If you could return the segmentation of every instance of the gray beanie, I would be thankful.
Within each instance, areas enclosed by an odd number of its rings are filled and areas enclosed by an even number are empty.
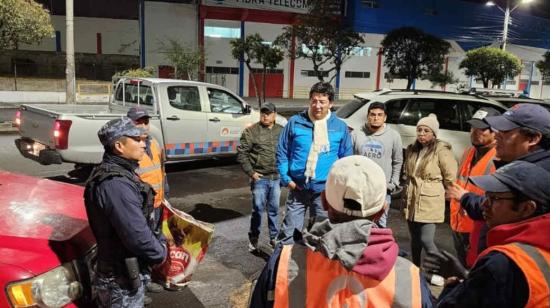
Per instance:
[[[420,126],[425,126],[431,129],[436,137],[438,136],[439,132],[439,123],[435,114],[431,113],[426,117],[422,118],[418,121],[418,122],[416,126],[417,128]]]

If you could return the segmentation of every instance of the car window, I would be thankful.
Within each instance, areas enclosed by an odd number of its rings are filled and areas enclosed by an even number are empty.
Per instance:
[[[399,120],[404,110],[408,100],[406,99],[403,99],[399,100],[392,100],[385,103],[386,109],[387,118],[386,123],[396,124],[400,124]]]
[[[128,103],[134,103],[136,104],[153,106],[154,102],[154,98],[151,87],[140,83],[124,83],[123,87],[121,86],[118,87],[115,94],[115,100],[120,101],[124,101]]]
[[[348,118],[352,115],[358,110],[364,106],[369,102],[369,100],[363,99],[355,99],[339,108],[336,112],[336,114],[339,118],[343,119],[347,119]]]
[[[415,126],[420,119],[427,116],[431,113],[436,114],[441,129],[454,130],[461,130],[462,126],[460,121],[458,105],[459,101],[452,100],[436,99],[430,98],[424,99],[418,98],[420,99],[411,99],[407,109],[403,113],[401,119],[401,124]]]
[[[208,94],[210,105],[211,112],[228,113],[234,114],[239,113],[243,113],[243,108],[241,102],[236,98],[232,95],[225,91],[218,89],[208,88]]]
[[[199,93],[198,88],[194,86],[171,86],[167,88],[167,92],[169,100],[170,105],[178,109],[193,111],[201,111],[201,105]]]

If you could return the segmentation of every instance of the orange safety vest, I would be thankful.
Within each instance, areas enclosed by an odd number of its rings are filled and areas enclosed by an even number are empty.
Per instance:
[[[472,167],[471,163],[474,157],[476,149],[473,146],[465,150],[459,169],[456,184],[469,191],[478,195],[484,195],[485,191],[471,183],[468,179],[469,177],[487,175],[494,173],[496,169],[493,162],[496,152],[496,148],[494,147],[490,150]],[[452,199],[450,205],[450,225],[452,230],[456,232],[469,233],[473,231],[473,221],[461,207],[460,200]]]
[[[525,307],[529,308],[550,307],[550,252],[541,249],[524,243],[515,242],[510,244],[493,246],[486,249],[480,254],[480,258],[492,251],[499,251],[514,261],[514,262],[522,271],[526,279],[529,289],[529,295],[527,303]]]
[[[421,307],[420,270],[408,260],[398,257],[396,263],[388,275],[381,281],[376,280],[346,269],[336,260],[330,260],[321,254],[301,245],[285,245],[282,250],[278,265],[274,298],[274,308],[333,308],[340,307],[359,308],[374,307],[378,308],[391,307],[398,307],[417,308]]]
[[[141,180],[147,183],[152,186],[156,193],[154,200],[154,208],[158,208],[161,204],[164,198],[164,173],[162,169],[162,153],[160,147],[155,139],[151,139],[150,148],[152,154],[152,158],[146,153],[139,162],[139,168],[135,171],[139,176]]]

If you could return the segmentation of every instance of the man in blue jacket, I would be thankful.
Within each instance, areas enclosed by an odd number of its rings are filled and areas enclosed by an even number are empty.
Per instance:
[[[98,132],[98,136],[105,149],[102,163],[94,169],[86,185],[84,196],[87,214],[90,226],[97,241],[97,272],[93,284],[97,294],[98,307],[143,307],[145,303],[144,290],[145,279],[142,274],[148,267],[163,262],[167,254],[167,249],[162,237],[154,233],[154,222],[153,207],[154,191],[150,185],[141,181],[135,171],[138,167],[138,162],[145,153],[145,131],[135,126],[130,118],[125,117],[107,122]]]
[[[306,209],[309,208],[310,221],[326,219],[327,215],[322,206],[320,196],[325,187],[325,182],[330,168],[334,162],[340,158],[351,155],[353,151],[351,140],[347,125],[329,110],[333,107],[334,95],[334,89],[329,83],[319,82],[312,86],[309,93],[310,103],[308,109],[290,118],[287,124],[281,133],[276,155],[278,169],[282,186],[286,186],[289,190],[286,205],[286,212],[279,238],[290,243],[295,229],[301,231],[303,227]]]

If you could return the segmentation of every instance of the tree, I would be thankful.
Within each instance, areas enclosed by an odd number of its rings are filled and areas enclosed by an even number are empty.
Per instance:
[[[450,84],[458,83],[459,81],[454,75],[452,72],[449,71],[445,73],[441,72],[436,72],[426,77],[430,81],[431,81],[432,85],[431,87],[433,88],[437,86],[444,87]]]
[[[129,69],[121,72],[117,72],[113,77],[114,78],[127,77],[141,77],[145,78],[150,77],[154,77],[154,68],[150,67],[145,67],[147,68],[143,68]]]
[[[292,58],[299,58],[308,59],[312,62],[314,71],[319,81],[324,81],[325,76],[330,76],[331,71],[335,71],[329,82],[333,80],[340,71],[342,65],[351,55],[353,49],[364,43],[364,38],[350,27],[346,26],[340,18],[339,13],[341,11],[340,0],[319,0],[317,1],[310,1],[309,13],[298,16],[296,24],[284,27],[282,34],[278,36],[274,43],[282,47],[288,51],[288,56]],[[322,69],[328,64],[331,66],[325,70]],[[296,45],[293,41],[295,37]]]
[[[449,43],[435,36],[426,33],[419,29],[411,27],[404,27],[391,30],[381,42],[382,47],[381,51],[385,57],[384,64],[389,70],[389,74],[395,78],[400,78],[407,79],[407,89],[411,88],[412,84],[415,79],[427,79],[431,76],[435,75],[441,71],[444,61],[445,56],[451,47]]]
[[[516,56],[506,51],[493,47],[483,47],[468,51],[464,60],[460,63],[459,68],[464,68],[466,76],[473,76],[477,79],[481,79],[485,88],[489,88],[489,82],[492,82],[492,87],[499,85],[507,78],[512,78],[519,74],[522,68],[520,59]]]
[[[544,59],[545,60],[541,60],[536,63],[536,66],[540,71],[542,75],[544,81],[550,81],[550,51],[545,51],[547,52],[543,55]]]
[[[193,49],[186,47],[177,40],[168,38],[164,41],[159,41],[159,52],[164,54],[165,59],[170,62],[174,69],[174,79],[181,79],[196,80],[198,76],[198,69],[202,61],[204,61],[204,53],[198,49]]]
[[[28,0],[2,0],[0,3],[0,50],[5,49],[17,49],[21,43],[28,44],[34,44],[39,43],[42,39],[53,36],[54,30],[51,24],[49,12],[36,2]]]
[[[54,30],[50,20],[49,12],[36,2],[28,0],[0,0],[0,50],[12,49],[17,50],[20,44],[36,44],[41,42],[45,38],[53,36]],[[16,59],[12,59],[14,72],[15,90],[17,90],[17,63]]]
[[[267,70],[276,68],[279,63],[284,59],[284,52],[276,46],[272,46],[264,41],[262,37],[257,33],[244,38],[235,39],[230,41],[232,54],[235,59],[242,60],[246,65],[252,75],[254,89],[258,99],[259,107],[261,107],[263,102],[265,102],[266,78]],[[262,65],[262,72],[261,76],[262,84],[262,89],[261,94],[258,90],[256,75],[255,71],[252,67],[251,62],[254,62]]]

